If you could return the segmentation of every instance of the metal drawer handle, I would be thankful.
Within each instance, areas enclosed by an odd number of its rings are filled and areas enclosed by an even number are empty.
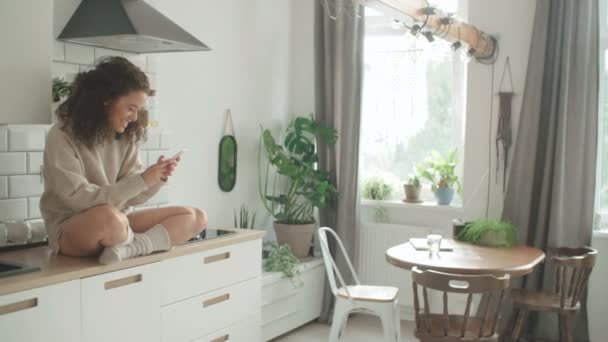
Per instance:
[[[0,316],[3,315],[28,309],[33,308],[38,306],[38,298],[33,298],[31,299],[25,300],[18,302],[1,306],[0,307]]]
[[[223,253],[207,257],[204,258],[204,264],[207,264],[217,262],[223,260],[229,259],[231,257],[231,253],[230,252],[227,252]]]
[[[211,342],[221,342],[228,341],[229,339],[229,334],[226,334],[226,335],[216,338],[210,341]]]
[[[105,290],[108,290],[140,282],[143,280],[142,274],[138,274],[136,275],[127,277],[119,279],[106,282],[105,282],[104,286]]]
[[[226,301],[230,299],[230,294],[228,293],[223,295],[204,301],[203,304],[203,308],[207,307]]]

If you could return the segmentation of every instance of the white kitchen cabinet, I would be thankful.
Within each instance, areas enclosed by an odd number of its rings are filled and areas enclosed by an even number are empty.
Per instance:
[[[161,276],[159,262],[81,279],[82,313],[82,342],[101,342],[114,341],[149,342],[160,341],[160,292]]]
[[[259,276],[261,272],[261,240],[253,240],[188,255],[163,261],[161,265],[163,277],[162,296],[162,304],[166,305],[224,287]]]
[[[302,286],[297,286],[289,279],[283,278],[279,272],[270,272],[264,273],[262,281],[262,340],[267,341],[318,318],[321,310],[325,280],[325,270],[321,259],[317,258],[300,263],[300,269]]]
[[[188,342],[211,333],[216,330],[227,327],[249,317],[257,317],[258,324],[257,331],[259,331],[260,295],[260,279],[259,277],[173,304],[163,307],[161,316],[162,322],[162,341],[173,342]],[[253,339],[249,341],[260,341]]]
[[[5,342],[46,342],[50,341],[73,342],[80,342],[80,280],[74,280],[67,282],[38,288],[6,295],[0,297],[0,341]]]
[[[248,317],[227,328],[225,328],[210,334],[204,337],[198,338],[191,342],[222,342],[226,341],[233,342],[254,342],[261,341],[259,325],[260,324],[259,315]]]

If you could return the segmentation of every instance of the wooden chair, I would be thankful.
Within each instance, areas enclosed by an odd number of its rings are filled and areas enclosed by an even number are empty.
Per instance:
[[[523,289],[514,289],[512,293],[513,307],[516,312],[515,323],[512,334],[513,341],[517,341],[520,336],[526,318],[529,311],[553,312],[559,316],[559,329],[560,341],[573,341],[572,332],[572,316],[578,313],[580,309],[580,299],[595,263],[598,251],[590,247],[570,248],[564,247],[551,250],[550,254],[555,255],[549,260],[556,266],[555,291],[534,292]]]
[[[415,267],[412,270],[412,276],[416,329],[415,335],[420,341],[427,342],[495,341],[499,340],[497,329],[503,302],[510,285],[510,278],[508,274],[499,278],[492,275],[461,275],[444,273],[432,271],[421,271]],[[463,315],[449,314],[448,301],[448,293],[467,294],[466,308]],[[427,288],[443,292],[442,299],[442,313],[432,313],[429,304],[429,294]],[[471,316],[471,309],[474,294],[480,297],[485,296],[485,304],[481,304],[480,317]],[[418,286],[421,286],[424,306],[421,310]]]
[[[343,334],[349,313],[362,312],[374,314],[380,317],[384,332],[385,342],[400,342],[400,322],[398,301],[397,297],[398,289],[393,287],[361,285],[356,273],[341,241],[335,232],[331,228],[323,227],[318,230],[319,239],[329,283],[336,300],[329,340],[331,342],[338,342]],[[330,252],[327,237],[327,233],[331,234],[335,239],[340,252],[344,255],[355,284],[347,286]],[[336,283],[336,275],[340,283],[340,289]]]

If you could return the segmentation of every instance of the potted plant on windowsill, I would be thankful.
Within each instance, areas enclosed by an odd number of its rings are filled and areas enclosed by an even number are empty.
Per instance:
[[[420,179],[417,173],[409,174],[408,180],[406,184],[404,184],[404,190],[406,198],[402,201],[409,203],[420,203],[422,202],[419,198],[420,195],[421,185]]]
[[[330,182],[328,173],[317,168],[318,157],[315,139],[319,139],[329,145],[333,145],[337,140],[337,130],[314,121],[312,117],[298,117],[287,126],[282,143],[277,143],[270,130],[263,128],[260,144],[259,168],[260,172],[259,192],[264,206],[275,219],[274,226],[278,244],[289,244],[295,256],[302,258],[308,255],[315,224],[314,209],[325,207],[330,199],[336,192],[336,188]],[[263,170],[262,151],[267,159],[265,168]],[[276,172],[271,172],[271,165]]]
[[[455,188],[461,195],[462,191],[462,187],[458,178],[454,172],[458,162],[455,148],[454,150],[449,151],[446,156],[443,156],[436,151],[433,151],[432,155],[423,162],[416,166],[418,173],[424,178],[430,181],[432,185],[431,188],[439,205],[449,205],[454,197]]]
[[[390,181],[389,181],[384,177],[380,175],[375,175],[364,179],[362,186],[362,198],[365,199],[377,201],[381,201],[388,200],[392,194],[393,188]],[[388,212],[385,207],[378,205],[373,208],[374,218],[374,222],[389,222]]]

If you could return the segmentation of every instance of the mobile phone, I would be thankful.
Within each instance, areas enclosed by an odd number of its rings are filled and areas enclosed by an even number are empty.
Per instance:
[[[171,161],[171,162],[176,160],[177,158],[182,156],[187,150],[185,149],[183,149],[181,150],[173,156],[171,158],[167,159],[167,161]]]

